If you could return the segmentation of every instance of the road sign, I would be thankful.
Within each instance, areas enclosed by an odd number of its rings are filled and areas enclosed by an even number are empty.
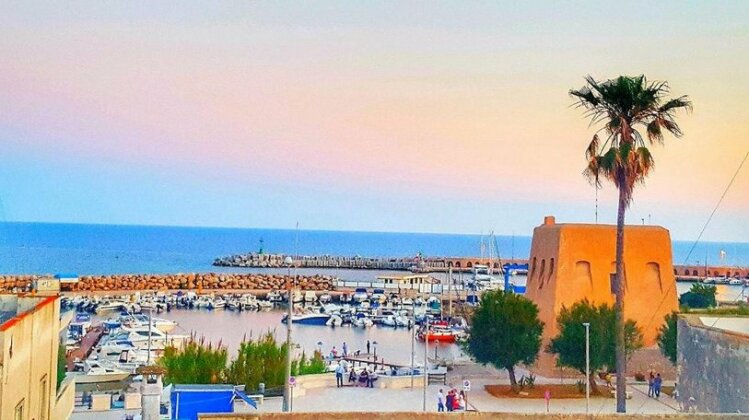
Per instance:
[[[471,389],[471,384],[470,380],[467,380],[467,379],[463,381],[463,389],[465,392],[469,392]]]
[[[290,376],[289,379],[289,384],[292,388],[293,387],[296,385],[296,378],[294,376]]]

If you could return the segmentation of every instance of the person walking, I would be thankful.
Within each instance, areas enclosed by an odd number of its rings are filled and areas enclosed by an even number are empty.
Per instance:
[[[661,390],[662,380],[660,373],[657,373],[657,374],[654,380],[654,393],[656,398],[659,398]]]
[[[366,343],[366,348],[367,354],[370,354],[370,342],[368,339]]]
[[[655,380],[652,370],[649,374],[648,381],[648,397],[653,397],[654,395],[654,380]]]
[[[445,410],[445,404],[444,406],[445,400],[445,396],[443,392],[443,389],[439,389],[439,391],[437,395],[437,411],[440,412],[444,412]]]
[[[343,380],[344,370],[343,366],[339,360],[337,367],[336,365],[336,367],[335,371],[337,387],[343,387]]]
[[[348,354],[348,348],[346,342],[343,342],[342,349],[342,353],[343,357],[346,357]]]
[[[455,395],[453,390],[452,389],[448,391],[448,392],[445,399],[446,405],[446,411],[451,412],[449,411],[453,411],[453,402]]]

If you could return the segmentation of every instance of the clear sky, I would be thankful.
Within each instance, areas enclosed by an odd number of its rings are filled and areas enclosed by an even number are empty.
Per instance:
[[[694,239],[749,146],[749,2],[617,1],[565,2],[314,2],[98,1],[58,3],[29,1],[0,3],[0,219],[7,220],[216,226],[292,227],[297,220],[303,228],[322,229],[480,233],[493,229],[500,234],[529,235],[545,214],[556,214],[558,221],[593,222],[595,189],[582,177],[584,149],[593,133],[566,93],[582,85],[585,74],[600,78],[643,73],[652,79],[669,80],[674,95],[690,94],[695,106],[693,114],[679,116],[686,136],[655,148],[656,170],[636,195],[627,221],[640,224],[643,218],[670,228],[675,239]],[[745,167],[705,235],[710,240],[749,241],[749,169]],[[608,186],[600,192],[600,221],[615,221],[615,191]]]

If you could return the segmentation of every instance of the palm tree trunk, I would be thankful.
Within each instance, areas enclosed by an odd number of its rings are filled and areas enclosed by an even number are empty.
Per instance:
[[[625,352],[624,317],[624,283],[625,279],[623,255],[624,247],[624,236],[625,214],[628,202],[626,190],[627,186],[625,174],[621,170],[618,175],[619,179],[619,194],[617,224],[616,245],[616,271],[614,284],[615,292],[616,334],[616,348],[615,352],[616,362],[616,408],[618,413],[626,413],[626,356]]]

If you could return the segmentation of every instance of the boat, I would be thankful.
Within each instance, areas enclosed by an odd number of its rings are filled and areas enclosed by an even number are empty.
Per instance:
[[[67,375],[75,377],[75,384],[90,383],[118,382],[128,378],[132,374],[125,370],[118,368],[112,364],[95,361],[87,360],[81,363],[77,363],[74,368],[74,371],[67,373]]]
[[[446,324],[448,323],[440,322],[429,326],[428,331],[422,328],[418,335],[420,340],[436,341],[441,342],[446,342],[450,343],[455,342],[456,338],[456,333],[450,329],[450,327]]]
[[[352,295],[348,293],[342,293],[340,296],[340,302],[343,303],[351,303],[353,300]]]
[[[383,303],[388,300],[384,290],[385,289],[374,289],[371,298],[372,302],[376,302]]]
[[[129,314],[125,315],[121,315],[119,319],[121,325],[131,328],[142,326],[148,326],[149,322],[149,316],[142,314]],[[177,322],[167,319],[155,317],[151,317],[151,323],[153,327],[164,333],[169,333],[177,326]]]
[[[341,316],[340,316],[336,314],[330,316],[330,318],[326,321],[326,325],[328,326],[335,327],[341,326],[343,324],[343,320]]]
[[[359,309],[362,310],[369,310],[372,305],[369,299],[365,299],[359,302]]]
[[[735,278],[730,278],[728,284],[731,285],[738,285],[742,286],[746,283],[743,280]]]
[[[413,306],[414,304],[414,302],[412,298],[408,297],[404,297],[403,299],[402,297],[401,304],[404,306]]]
[[[356,288],[354,293],[351,299],[355,302],[360,302],[366,299],[368,299],[369,296],[366,288]]]
[[[100,303],[96,306],[95,313],[97,314],[101,314],[109,312],[118,311],[123,308],[123,302],[119,301],[115,301],[105,300]]]
[[[304,302],[307,303],[313,303],[317,301],[317,297],[315,292],[313,291],[306,291],[304,295]]]
[[[303,314],[298,314],[292,315],[291,320],[292,323],[296,323],[304,325],[326,325],[326,323],[331,316],[330,314],[318,313],[307,313]],[[282,319],[282,323],[286,323],[288,316],[284,315]]]
[[[278,303],[283,301],[283,299],[281,295],[278,291],[274,290],[273,290],[268,293],[266,297],[267,301],[271,302],[272,303]]]
[[[357,313],[355,317],[352,318],[351,322],[353,326],[364,328],[370,327],[375,324],[374,323],[366,314],[362,313]]]
[[[330,294],[326,293],[323,293],[318,299],[319,303],[322,304],[326,304],[331,302],[332,301],[332,297]]]

